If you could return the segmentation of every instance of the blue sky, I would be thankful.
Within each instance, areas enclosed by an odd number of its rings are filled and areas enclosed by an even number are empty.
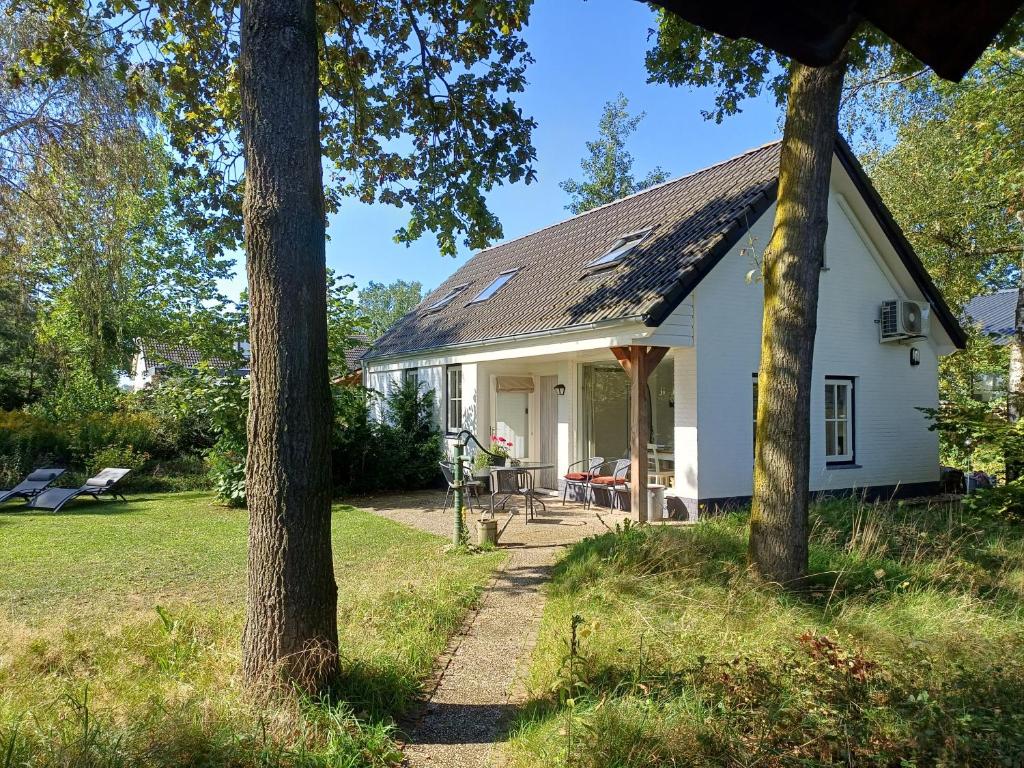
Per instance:
[[[595,136],[602,106],[621,91],[629,98],[631,112],[647,112],[629,147],[636,161],[637,177],[658,164],[674,178],[779,137],[778,111],[769,97],[747,102],[742,113],[717,124],[702,119],[700,111],[711,107],[714,91],[648,84],[644,61],[654,17],[648,6],[634,0],[536,0],[525,36],[535,61],[527,73],[529,86],[517,99],[526,114],[534,116],[537,181],[527,186],[521,183],[496,189],[488,200],[503,226],[506,240],[566,218],[567,198],[558,183],[571,176],[578,177],[585,141]],[[330,219],[327,264],[338,273],[352,274],[360,287],[370,281],[420,280],[427,289],[434,287],[472,254],[463,251],[456,259],[441,256],[429,234],[410,247],[394,243],[393,232],[406,221],[404,211],[383,205],[369,206],[346,200],[341,211]],[[234,297],[244,285],[244,264],[239,261],[237,278],[224,288]]]

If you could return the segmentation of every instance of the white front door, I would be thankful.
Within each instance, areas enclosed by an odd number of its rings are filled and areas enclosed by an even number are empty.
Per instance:
[[[509,452],[513,458],[523,458],[528,454],[529,438],[529,394],[525,392],[497,392],[496,396],[495,409],[495,435],[511,442],[513,446]]]

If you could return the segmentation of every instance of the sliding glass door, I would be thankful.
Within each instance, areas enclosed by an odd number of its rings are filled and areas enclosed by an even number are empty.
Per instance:
[[[629,399],[629,378],[618,363],[588,363],[581,366],[581,394],[580,407],[581,447],[583,456],[602,456],[607,460],[628,457],[630,428]],[[665,359],[651,374],[648,385],[651,397],[651,442],[670,453],[674,444],[674,370],[671,360]]]

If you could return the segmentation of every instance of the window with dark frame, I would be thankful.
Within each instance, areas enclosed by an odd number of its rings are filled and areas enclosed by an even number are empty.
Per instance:
[[[403,384],[411,382],[414,383],[418,383],[418,368],[404,368],[402,374],[402,380]]]
[[[519,270],[516,268],[501,273],[470,302],[470,304],[485,302],[494,296]]]
[[[447,365],[446,372],[446,431],[450,434],[457,432],[463,428],[462,411],[462,374],[461,365]]]
[[[612,266],[618,263],[628,255],[647,237],[651,230],[645,230],[621,236],[604,254],[586,265],[586,270],[596,270]]]
[[[854,379],[845,377],[826,377],[825,387],[824,419],[826,460],[828,464],[849,464],[855,461],[854,403]]]
[[[427,307],[426,312],[430,313],[438,311],[442,309],[452,302],[468,285],[464,284],[452,288],[447,294]]]

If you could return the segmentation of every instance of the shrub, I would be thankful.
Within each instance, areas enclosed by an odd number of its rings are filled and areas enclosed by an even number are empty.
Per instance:
[[[381,490],[413,490],[433,485],[439,476],[438,463],[443,455],[442,437],[433,419],[433,392],[421,389],[415,382],[407,382],[388,397],[384,405],[384,418],[378,422],[370,418],[371,407],[378,395],[362,387],[338,387],[335,392],[335,422],[332,457],[335,486],[345,492],[369,492]]]
[[[151,455],[161,449],[160,429],[159,422],[152,414],[136,412],[117,412],[113,413],[91,413],[70,426],[73,458],[77,463],[87,467],[96,454],[106,449],[129,447],[140,453]]]
[[[91,373],[83,369],[74,369],[61,377],[56,387],[32,407],[35,413],[53,422],[60,423],[69,423],[93,412],[111,412],[115,410],[120,393],[112,383],[108,385],[98,382]]]
[[[99,450],[93,455],[85,466],[90,476],[94,475],[103,469],[109,467],[130,469],[137,473],[150,460],[150,454],[136,450],[132,445],[110,445]]]
[[[986,514],[994,514],[1015,521],[1024,521],[1024,479],[1019,479],[1001,486],[985,489],[979,489],[963,499],[963,508],[972,512]]]
[[[208,414],[216,439],[207,456],[210,473],[218,498],[232,506],[244,506],[246,501],[245,492],[245,464],[247,448],[246,418],[249,396],[249,380],[238,377],[220,377],[206,374],[200,381],[195,393],[196,398],[203,403],[202,408]]]
[[[148,413],[157,419],[162,452],[156,455],[165,458],[192,453],[202,453],[212,448],[217,436],[209,409],[209,391],[211,384],[209,378],[201,373],[163,377],[159,385],[126,395],[125,404],[130,411]]]
[[[24,412],[0,412],[0,479],[6,486],[15,476],[19,479],[38,465],[45,463],[60,463],[66,459],[68,452],[67,436],[44,418]]]

